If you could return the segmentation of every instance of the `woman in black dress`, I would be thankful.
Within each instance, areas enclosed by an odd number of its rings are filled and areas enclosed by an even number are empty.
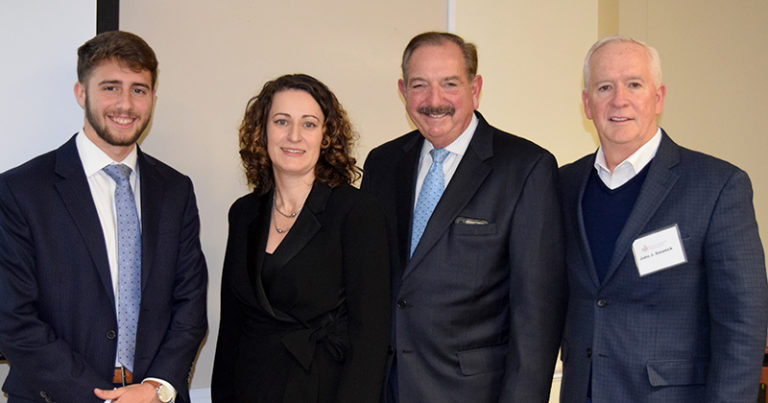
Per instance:
[[[372,199],[350,185],[360,174],[351,155],[352,129],[345,112],[332,92],[323,84],[310,76],[298,74],[282,76],[265,84],[260,94],[250,100],[240,130],[240,153],[248,181],[254,191],[234,202],[229,213],[229,231],[221,288],[221,319],[213,371],[212,398],[215,403],[252,402],[356,402],[378,402],[381,394],[389,335],[389,267],[384,217]]]

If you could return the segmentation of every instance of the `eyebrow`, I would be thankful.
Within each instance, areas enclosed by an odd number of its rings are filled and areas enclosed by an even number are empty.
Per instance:
[[[453,75],[453,76],[444,77],[439,79],[439,82],[454,81],[461,81],[461,76],[457,75]],[[428,82],[429,80],[419,77],[414,77],[409,79],[408,84],[412,84],[415,80],[416,81]]]
[[[290,114],[283,112],[277,112],[272,115],[273,118],[279,116],[292,117]],[[306,114],[301,116],[303,118],[313,118],[319,121],[321,120],[320,118],[314,115],[310,114]]]
[[[100,82],[99,81],[98,85],[121,85],[124,83],[120,80],[104,80]],[[151,89],[149,85],[144,83],[138,82],[139,83],[134,83],[130,85],[132,86],[136,86],[143,87],[149,89]]]

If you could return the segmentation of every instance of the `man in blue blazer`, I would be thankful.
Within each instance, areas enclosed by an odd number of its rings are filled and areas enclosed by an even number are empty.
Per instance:
[[[768,304],[764,256],[755,218],[750,180],[745,172],[724,161],[678,146],[656,123],[663,106],[666,89],[662,83],[660,61],[655,49],[627,37],[609,37],[596,42],[585,59],[583,100],[586,116],[595,123],[601,145],[597,152],[561,168],[561,176],[570,293],[562,350],[564,369],[560,401],[569,403],[712,402],[751,403],[756,400],[766,335]]]
[[[116,400],[120,402],[189,402],[188,379],[193,361],[206,330],[206,267],[199,241],[199,220],[191,180],[138,149],[136,142],[149,123],[155,99],[157,61],[151,48],[140,37],[124,32],[111,32],[95,36],[78,49],[78,79],[73,92],[85,111],[84,128],[57,150],[51,151],[0,175],[0,349],[12,364],[4,388],[10,403],[37,402],[77,403]],[[118,286],[124,267],[121,218],[114,211],[121,206],[115,199],[117,183],[105,170],[117,164],[126,172],[131,194],[120,201],[130,203],[140,229],[136,273],[141,284],[132,290],[140,294],[134,308],[135,338],[117,322],[130,316],[119,293],[133,294]],[[125,342],[132,346],[119,354],[116,349]]]
[[[562,329],[565,297],[565,281],[556,161],[550,153],[529,141],[494,128],[476,111],[483,79],[477,73],[477,54],[474,46],[454,34],[430,32],[415,36],[404,51],[400,87],[409,116],[418,129],[372,150],[366,161],[362,188],[377,197],[388,221],[392,268],[393,317],[391,351],[385,401],[402,403],[449,402],[547,402]],[[434,149],[448,151],[438,175],[441,181],[433,213],[425,218],[418,213],[431,185]]]

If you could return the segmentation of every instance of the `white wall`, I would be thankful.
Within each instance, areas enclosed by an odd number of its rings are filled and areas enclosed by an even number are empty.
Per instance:
[[[3,127],[0,137],[0,172],[18,165],[34,156],[58,147],[83,126],[83,113],[73,96],[73,87],[76,80],[76,49],[96,32],[96,0],[70,0],[66,2],[17,1],[5,1],[0,12],[0,48],[2,52],[0,75],[5,78],[0,96],[0,122]],[[0,364],[0,382],[4,381],[9,369],[8,364]],[[0,393],[0,403],[7,402],[5,395]]]
[[[0,96],[0,120],[3,126],[0,153],[0,172],[20,164],[31,157],[59,146],[78,130],[83,125],[83,114],[73,95],[73,87],[76,80],[76,48],[95,34],[96,0],[71,0],[66,2],[47,2],[42,6],[40,1],[5,2],[0,13],[0,48],[3,53],[0,73],[5,78]]]

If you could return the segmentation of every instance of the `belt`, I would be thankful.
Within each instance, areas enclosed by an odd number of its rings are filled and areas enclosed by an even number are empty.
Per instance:
[[[282,339],[283,344],[305,369],[309,371],[318,344],[322,345],[335,361],[344,362],[345,354],[349,348],[348,335],[348,323],[346,305],[342,305],[334,311],[324,315],[318,319],[308,322],[302,321],[303,328],[286,334]]]
[[[128,385],[133,383],[133,374],[127,369],[123,367],[115,367],[114,372],[112,383],[122,385]]]

